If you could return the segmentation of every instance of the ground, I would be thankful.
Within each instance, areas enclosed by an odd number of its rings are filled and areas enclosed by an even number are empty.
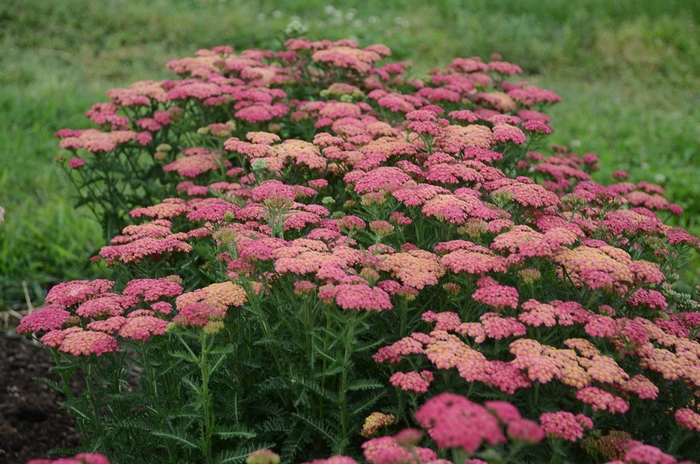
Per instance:
[[[66,410],[59,408],[63,397],[46,386],[34,380],[35,377],[47,377],[57,381],[59,377],[49,372],[54,363],[50,353],[39,347],[33,345],[25,338],[16,336],[11,333],[0,333],[0,462],[8,464],[23,464],[34,458],[48,458],[47,452],[54,448],[74,448],[80,445],[80,437],[75,428],[75,423]]]

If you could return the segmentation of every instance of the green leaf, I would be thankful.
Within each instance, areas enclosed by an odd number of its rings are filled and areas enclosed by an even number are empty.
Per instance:
[[[177,351],[172,351],[171,350],[170,355],[176,358],[179,358],[186,361],[190,363],[197,363],[199,360],[193,356],[192,355],[192,354],[186,351],[176,350]]]
[[[223,439],[228,439],[237,437],[248,438],[256,438],[257,434],[236,426],[230,426],[226,427],[217,427],[217,430],[213,433]]]
[[[300,378],[301,379],[296,379],[297,383],[301,385],[307,389],[315,393],[319,396],[332,402],[337,404],[338,400],[337,394],[330,390],[324,388],[316,382]]]
[[[274,443],[259,443],[243,447],[237,448],[236,450],[226,451],[216,456],[215,461],[219,464],[231,464],[244,461],[251,453],[259,449],[264,448],[269,449],[275,446]]]
[[[293,416],[298,418],[312,427],[322,434],[326,440],[328,444],[332,447],[339,441],[340,437],[336,434],[331,431],[324,423],[318,420],[295,413],[293,413]]]
[[[151,431],[150,433],[155,436],[170,439],[177,442],[182,444],[189,448],[194,449],[199,449],[199,446],[197,444],[193,443],[188,439],[189,437],[183,434],[170,433],[155,431]]]
[[[358,402],[349,407],[352,411],[351,415],[355,416],[370,408],[382,398],[386,394],[387,390],[384,390],[378,394],[372,395],[368,400],[363,403]]]
[[[350,383],[346,389],[350,391],[363,390],[369,390],[373,389],[382,388],[386,386],[386,385],[382,383],[372,379],[360,379]]]
[[[182,379],[182,382],[186,384],[192,388],[196,394],[201,396],[202,395],[202,391],[201,387],[197,385],[190,379],[186,377]]]
[[[31,379],[45,385],[59,393],[64,394],[65,394],[64,384],[59,383],[51,380],[47,378],[37,377],[35,377]]]

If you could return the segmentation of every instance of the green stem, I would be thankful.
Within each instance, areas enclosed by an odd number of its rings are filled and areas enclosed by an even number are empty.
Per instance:
[[[347,390],[350,364],[350,360],[353,350],[353,341],[355,328],[357,321],[357,314],[353,313],[347,329],[345,342],[343,364],[343,368],[341,382],[339,386],[338,404],[341,414],[341,428],[342,432],[340,445],[339,449],[333,451],[339,455],[344,454],[345,448],[345,444],[349,435],[349,428],[350,414],[347,408]]]
[[[213,462],[212,453],[212,437],[215,425],[215,420],[212,408],[212,396],[209,391],[208,387],[211,373],[210,366],[208,362],[207,356],[211,347],[207,334],[202,331],[200,335],[201,354],[200,355],[200,365],[202,380],[202,386],[201,397],[203,408],[204,419],[202,425],[202,446],[205,458],[205,463],[210,464]]]
[[[63,383],[63,392],[69,400],[74,400],[75,396],[71,387],[71,376],[67,373],[65,369],[60,369],[59,374]],[[83,442],[83,447],[86,448],[85,446],[88,441],[87,431],[85,429],[84,419],[78,416],[74,416],[80,432]],[[55,363],[57,367],[60,366],[60,355],[56,349],[50,349]]]
[[[146,345],[142,354],[142,365],[144,369],[146,377],[148,383],[147,388],[150,395],[153,400],[153,406],[160,425],[165,426],[167,422],[165,419],[161,405],[161,399],[159,393],[159,385],[157,377],[154,374],[149,357],[149,348]],[[176,456],[173,454],[172,443],[168,440],[166,440],[166,446],[170,462],[174,462]]]
[[[92,364],[89,362],[87,362],[87,368],[84,372],[86,389],[88,394],[90,404],[94,418],[93,419],[98,429],[104,430],[100,419],[99,408],[96,399],[95,394],[92,383],[93,375],[92,368]]]

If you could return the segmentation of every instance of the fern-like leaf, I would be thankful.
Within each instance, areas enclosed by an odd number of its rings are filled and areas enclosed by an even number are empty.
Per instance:
[[[347,388],[349,391],[364,390],[369,390],[381,388],[385,387],[386,385],[382,383],[372,379],[360,379],[354,381],[349,384]]]
[[[183,433],[175,432],[170,433],[157,431],[150,431],[150,434],[156,436],[172,440],[185,446],[191,449],[199,449],[198,445],[190,441],[188,436]]]
[[[36,381],[43,384],[47,386],[53,390],[62,394],[65,394],[65,390],[63,384],[53,381],[47,378],[39,377],[33,377],[32,380]]]
[[[256,438],[257,434],[239,426],[223,426],[217,428],[214,433],[218,436],[223,439],[238,438]]]
[[[216,456],[215,461],[219,464],[233,464],[244,461],[253,451],[264,448],[269,449],[275,446],[274,443],[258,443],[240,447],[234,450],[228,450]]]

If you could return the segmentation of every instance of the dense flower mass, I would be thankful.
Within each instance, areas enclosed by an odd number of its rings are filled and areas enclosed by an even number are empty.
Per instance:
[[[515,78],[523,69],[495,55],[489,60],[460,57],[420,78],[410,77],[410,62],[390,62],[391,50],[379,44],[362,48],[355,42],[292,38],[280,50],[235,50],[225,45],[168,63],[176,79],[140,82],[107,92],[110,101],[94,105],[85,115],[99,128],[58,131],[70,175],[86,188],[81,200],[100,212],[108,242],[93,259],[108,266],[112,280],[77,280],[56,285],[47,293],[46,306],[25,316],[15,331],[36,337],[64,363],[58,372],[86,375],[86,389],[72,407],[79,414],[92,450],[106,444],[123,461],[167,456],[173,462],[232,462],[251,452],[247,464],[276,464],[339,454],[313,463],[446,463],[437,452],[449,448],[464,463],[504,460],[528,444],[565,462],[671,462],[700,454],[700,414],[696,399],[700,385],[699,307],[696,296],[679,283],[677,272],[700,242],[685,230],[663,224],[664,213],[681,214],[660,185],[632,181],[625,172],[614,172],[615,183],[605,187],[594,180],[599,157],[545,142],[554,125],[545,108],[561,99],[554,93]],[[529,453],[525,462],[545,462],[551,457]]]

